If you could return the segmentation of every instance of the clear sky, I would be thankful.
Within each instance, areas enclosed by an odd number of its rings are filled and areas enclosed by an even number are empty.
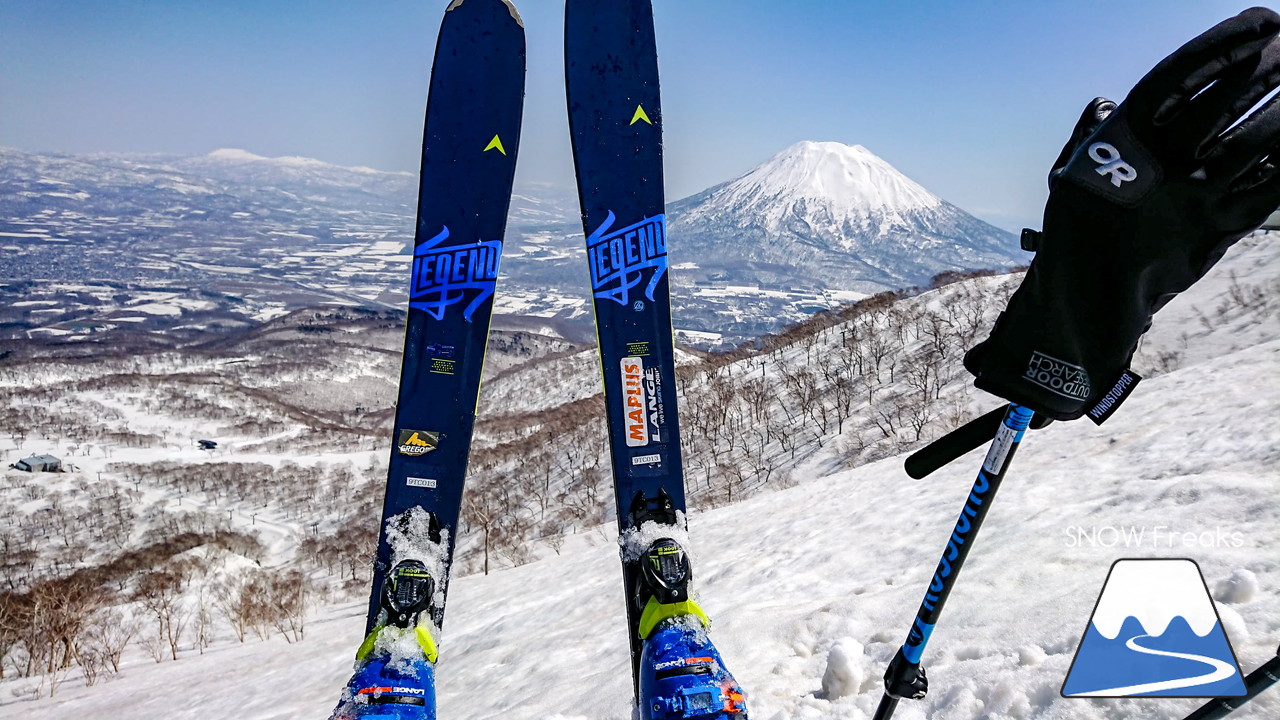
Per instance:
[[[1038,223],[1045,193],[1045,174],[1084,104],[1097,94],[1119,100],[1146,70],[1181,43],[1250,4],[1223,0],[974,0],[943,2],[868,0],[654,0],[663,91],[668,197],[676,199],[739,175],[793,142],[806,139],[861,143],[940,196],[989,221],[1011,229]],[[447,0],[0,0],[0,144],[31,151],[203,153],[230,146],[269,156],[296,155],[387,170],[414,170],[421,144],[422,114],[436,32]],[[562,65],[562,0],[518,0],[528,37],[528,77],[519,174],[527,179],[571,183]]]

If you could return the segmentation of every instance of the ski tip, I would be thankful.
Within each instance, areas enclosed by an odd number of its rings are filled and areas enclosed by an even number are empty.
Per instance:
[[[524,28],[524,24],[521,16],[518,11],[510,0],[497,0],[507,7],[508,11],[513,19],[519,27]],[[446,9],[446,13],[450,12],[464,4],[468,0],[453,0]]]

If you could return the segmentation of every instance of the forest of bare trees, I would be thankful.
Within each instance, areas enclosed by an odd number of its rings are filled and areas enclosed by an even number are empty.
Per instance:
[[[118,671],[125,648],[134,647],[156,662],[172,662],[220,641],[304,640],[308,608],[330,595],[354,599],[366,593],[377,535],[398,358],[385,348],[398,342],[395,327],[369,326],[383,334],[363,345],[348,332],[333,343],[323,315],[314,313],[292,329],[276,323],[297,345],[234,343],[185,355],[171,351],[54,366],[44,361],[0,366],[0,428],[15,451],[54,445],[70,466],[93,461],[94,472],[73,471],[52,483],[14,472],[0,476],[0,676],[40,678],[34,692],[52,694],[76,667],[87,685]],[[975,281],[952,273],[936,280],[934,289],[880,294],[721,354],[696,354],[678,368],[676,387],[688,493],[693,507],[716,506],[799,481],[792,470],[821,452],[850,467],[897,454],[967,421],[985,401],[970,390],[961,355],[981,337],[1018,279],[1016,275]],[[455,574],[486,573],[560,551],[568,537],[612,522],[613,500],[601,394],[550,406],[492,408],[478,420],[459,530]],[[1196,312],[1206,330],[1248,313],[1271,312],[1265,291],[1234,279],[1221,307]],[[554,386],[557,378],[541,378],[538,355],[525,340],[501,339],[510,353],[500,374],[529,373],[530,386]],[[178,457],[193,444],[193,426],[209,436],[242,438],[233,449]],[[1153,360],[1167,371],[1181,362],[1178,350],[1165,348]],[[545,344],[548,359],[572,357],[561,342]],[[290,549],[283,557],[268,553],[267,539]],[[299,347],[318,355],[299,361]]]

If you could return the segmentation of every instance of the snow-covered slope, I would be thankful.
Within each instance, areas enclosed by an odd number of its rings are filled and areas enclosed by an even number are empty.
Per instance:
[[[1271,656],[1280,633],[1280,522],[1274,468],[1280,413],[1280,340],[1150,380],[1103,429],[1082,423],[1058,424],[1027,438],[925,656],[933,690],[923,702],[904,702],[896,715],[904,720],[928,718],[1173,718],[1197,705],[1193,700],[1085,701],[1063,699],[1057,694],[1111,561],[1126,556],[1188,556],[1198,560],[1211,587],[1219,586],[1219,612],[1246,671]],[[903,636],[980,458],[977,453],[925,481],[908,480],[897,457],[691,517],[702,602],[717,621],[712,632],[760,718],[868,718],[880,696],[879,676]],[[508,571],[456,580],[439,673],[441,718],[628,718],[629,685],[616,556],[612,535],[605,529],[572,538],[560,555]],[[308,625],[306,641],[289,646],[280,639],[214,647],[204,656],[160,664],[138,657],[106,686],[85,689],[69,682],[52,702],[0,697],[0,717],[128,717],[134,720],[194,720],[231,714],[244,719],[325,718],[345,677],[362,623],[363,602],[334,607]],[[1080,528],[1146,529],[1145,537],[1130,547],[1079,544]],[[1256,720],[1280,715],[1280,695],[1272,691],[1237,716]],[[1239,543],[1211,539],[1220,531],[1239,534]],[[1157,544],[1151,539],[1156,526],[1166,529]]]
[[[1250,303],[1248,289],[1274,287],[1275,238],[1255,237],[1242,244],[1193,292],[1161,311],[1138,370],[1159,369],[1104,427],[1062,422],[1028,435],[924,657],[933,689],[923,702],[903,702],[895,716],[904,720],[1055,720],[1180,718],[1199,703],[1193,700],[1082,700],[1061,698],[1059,690],[1111,563],[1121,557],[1189,557],[1197,560],[1216,599],[1224,627],[1246,672],[1273,655],[1280,635],[1280,518],[1275,469],[1280,450],[1280,345],[1274,315],[1245,325],[1232,294]],[[982,457],[979,450],[924,481],[908,480],[898,457],[839,471],[835,443],[792,471],[793,486],[690,517],[701,602],[716,620],[712,635],[749,695],[754,718],[867,719],[880,696],[880,674],[901,641]],[[568,537],[563,547],[528,565],[454,580],[439,670],[442,718],[628,718],[629,685],[616,545],[609,525]],[[309,622],[306,639],[290,646],[280,636],[238,644],[223,637],[201,656],[187,650],[179,661],[159,663],[134,650],[120,675],[88,689],[73,675],[51,700],[26,701],[20,693],[35,679],[9,680],[0,686],[0,718],[195,720],[232,714],[245,720],[326,717],[346,676],[362,625],[363,601],[327,607]],[[1232,717],[1253,720],[1280,717],[1280,692],[1272,690]]]
[[[1026,262],[1012,235],[981,221],[936,196],[860,145],[806,141],[790,146],[741,177],[672,204],[670,236],[680,239],[676,260],[693,259],[699,267],[679,275],[687,282],[713,278],[745,284],[754,282],[800,288],[835,287],[871,292],[926,283],[932,275],[944,270],[1000,267]]]

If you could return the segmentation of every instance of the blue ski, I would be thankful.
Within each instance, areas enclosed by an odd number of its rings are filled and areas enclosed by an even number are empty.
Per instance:
[[[683,548],[685,498],[677,413],[663,184],[660,99],[652,10],[649,0],[567,0],[565,30],[566,83],[570,128],[582,213],[606,403],[635,691],[640,718],[746,718],[743,696],[706,634],[707,617],[688,592],[691,573]]]
[[[365,630],[366,638],[358,652],[356,671],[332,718],[395,718],[419,720],[435,719],[434,670],[480,382],[519,141],[524,87],[525,43],[522,19],[508,0],[455,0],[447,7],[436,45],[426,115],[405,344],[382,519]]]

